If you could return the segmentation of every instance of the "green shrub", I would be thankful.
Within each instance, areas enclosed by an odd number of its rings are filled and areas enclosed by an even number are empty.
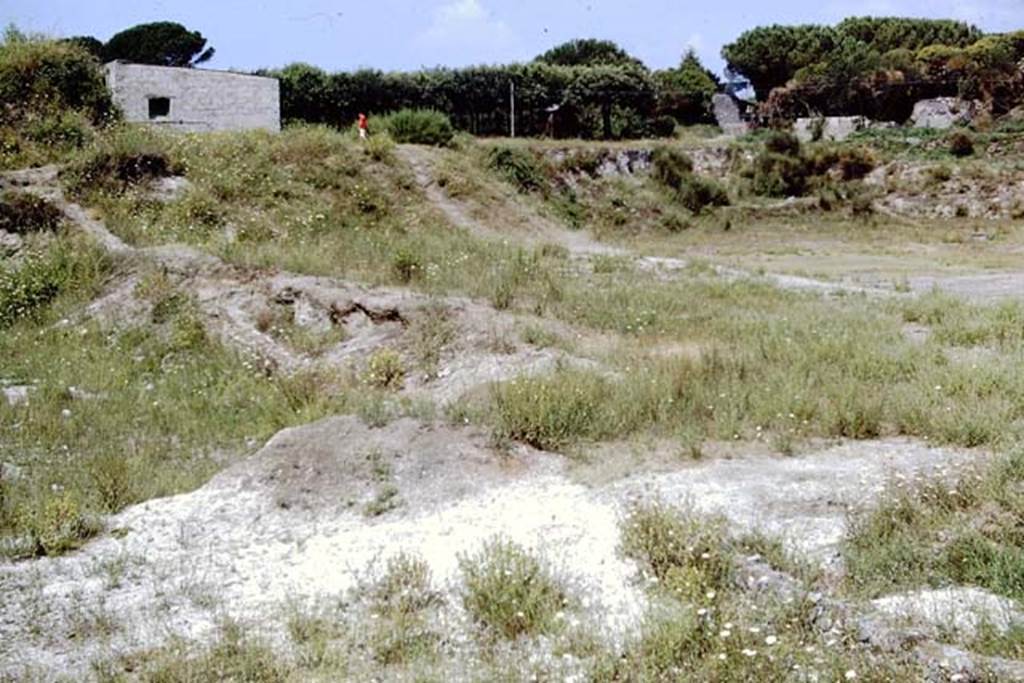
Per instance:
[[[62,172],[62,178],[73,194],[82,195],[90,191],[122,191],[131,185],[184,172],[183,166],[172,158],[168,150],[168,140],[156,132],[136,127],[124,126],[112,131]]]
[[[370,596],[375,606],[380,612],[390,615],[400,614],[410,615],[422,612],[443,602],[442,595],[433,588],[430,568],[423,559],[405,553],[401,553],[388,559],[385,572],[370,589]]]
[[[684,180],[693,174],[693,160],[681,150],[666,146],[659,146],[652,152],[652,167],[654,178],[664,185],[672,189],[678,190]]]
[[[490,540],[477,554],[460,556],[459,561],[465,584],[462,603],[473,618],[497,635],[510,639],[525,635],[533,635],[552,632],[558,624],[558,614],[569,605],[568,595],[561,582],[547,566],[514,542],[500,538]]]
[[[539,161],[530,151],[519,147],[499,146],[489,149],[487,156],[487,163],[490,168],[502,176],[522,192],[543,191],[547,186],[547,178]]]
[[[658,579],[662,588],[677,597],[688,601],[704,601],[729,587],[734,568],[728,535],[723,524],[715,520],[710,521],[658,503],[635,505],[622,523],[622,549],[625,555],[638,561]]]
[[[375,161],[389,163],[394,159],[395,142],[390,135],[386,133],[373,135],[366,140],[364,148],[365,154]]]
[[[648,126],[651,136],[661,138],[669,138],[674,136],[678,124],[675,118],[669,115],[662,115],[651,120]]]
[[[693,173],[693,162],[684,152],[667,146],[655,148],[652,157],[652,165],[654,178],[665,186],[673,190],[681,204],[693,213],[699,213],[708,207],[729,205],[728,192],[713,179],[700,177]]]
[[[755,160],[754,164],[753,187],[755,193],[763,196],[780,197],[801,196],[807,192],[810,173],[807,162],[802,158],[777,153],[766,149]]]
[[[418,254],[414,250],[404,247],[400,247],[394,254],[392,258],[392,270],[396,278],[403,284],[408,284],[422,273],[423,269],[422,263]]]
[[[395,142],[441,146],[447,146],[451,141],[454,135],[454,130],[447,115],[435,110],[415,109],[404,109],[380,118],[380,126],[387,131]]]
[[[695,214],[700,212],[709,207],[728,206],[730,202],[728,194],[724,187],[711,178],[705,178],[695,175],[691,175],[682,181],[677,193],[678,198],[682,205]]]
[[[785,156],[797,157],[801,155],[802,147],[800,141],[793,133],[784,131],[772,131],[764,141],[765,148],[768,152]]]
[[[0,101],[6,106],[0,107],[0,124],[11,124],[25,121],[35,115],[58,115],[64,111],[79,111],[94,123],[101,123],[113,112],[113,106],[102,69],[97,60],[85,50],[70,43],[26,37],[10,32],[0,45]]]
[[[600,435],[604,426],[602,418],[603,406],[613,389],[606,380],[594,374],[567,370],[562,370],[549,377],[521,377],[505,384],[496,385],[493,390],[493,398],[498,420],[496,431],[500,437],[521,441],[540,449],[557,450],[564,448],[581,439],[594,438]]]
[[[30,517],[20,521],[20,526],[28,531],[34,550],[36,556],[55,556],[80,547],[83,542],[96,535],[102,528],[100,521],[84,512],[79,497],[68,491],[58,491],[46,496],[38,505],[22,512]]]
[[[382,389],[401,389],[405,376],[405,368],[400,354],[395,350],[388,348],[383,348],[373,353],[370,357],[364,377],[364,381],[370,386]]]
[[[62,212],[45,199],[27,193],[5,192],[0,197],[0,231],[17,234],[26,234],[32,232],[57,230],[63,217]]]

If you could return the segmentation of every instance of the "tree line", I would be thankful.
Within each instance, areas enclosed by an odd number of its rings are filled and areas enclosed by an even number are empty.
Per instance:
[[[556,47],[526,64],[429,69],[412,72],[385,72],[367,69],[351,72],[328,73],[309,64],[295,64],[261,73],[280,79],[282,116],[287,121],[305,121],[340,126],[349,126],[360,112],[378,115],[406,108],[434,109],[448,114],[456,127],[477,135],[504,135],[510,131],[511,99],[514,90],[517,130],[524,135],[618,138],[651,135],[671,135],[677,123],[690,124],[712,122],[710,100],[721,84],[692,52],[686,54],[677,68],[654,72],[610,41],[578,40]]]
[[[576,40],[554,47],[528,63],[390,72],[369,69],[332,73],[302,62],[258,73],[280,79],[282,115],[286,122],[307,122],[346,127],[362,112],[378,116],[406,108],[436,110],[447,114],[457,128],[479,135],[504,135],[511,129],[511,89],[515,88],[516,128],[522,135],[597,138],[613,138],[671,134],[676,124],[712,123],[711,98],[717,92],[751,86],[763,120],[776,121],[811,115],[863,115],[877,119],[905,121],[919,99],[949,95],[982,100],[993,113],[999,114],[1024,101],[1024,32],[987,35],[975,26],[960,21],[880,17],[853,17],[834,25],[773,25],[750,29],[722,49],[729,84],[724,85],[690,50],[675,69],[652,70],[611,40]],[[200,33],[169,21],[131,27],[104,43],[90,36],[67,39],[103,60],[117,59],[170,66],[193,66],[205,62],[215,53]]]

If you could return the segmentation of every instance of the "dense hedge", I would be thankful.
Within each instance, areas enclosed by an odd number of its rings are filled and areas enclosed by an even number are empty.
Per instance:
[[[320,123],[347,128],[361,112],[378,116],[405,109],[435,110],[447,114],[455,128],[479,135],[506,135],[510,130],[510,89],[514,83],[516,95],[516,127],[519,134],[529,136],[549,134],[559,137],[634,137],[672,132],[668,116],[681,123],[708,122],[710,98],[718,88],[718,83],[691,53],[686,56],[678,68],[654,73],[610,43],[602,41],[574,41],[551,51],[530,63],[499,66],[481,66],[456,69],[439,68],[399,74],[370,70],[330,74],[308,64],[293,64],[265,74],[281,79],[282,115],[286,122]]]

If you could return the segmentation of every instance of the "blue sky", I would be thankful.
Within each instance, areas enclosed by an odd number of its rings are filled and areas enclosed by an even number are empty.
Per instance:
[[[833,22],[853,14],[950,17],[971,21],[988,31],[1024,30],[1024,0],[782,0],[733,0],[726,2],[679,0],[365,0],[350,2],[319,0],[0,0],[0,23],[16,23],[21,29],[63,36],[84,34],[106,39],[122,28],[146,21],[174,20],[201,31],[218,51],[210,67],[250,69],[280,66],[297,60],[312,63],[333,71],[367,66],[387,70],[439,65],[454,66],[527,60],[559,42],[577,37],[611,38],[655,68],[673,66],[690,46],[716,71],[722,69],[719,48],[749,27],[772,23]]]

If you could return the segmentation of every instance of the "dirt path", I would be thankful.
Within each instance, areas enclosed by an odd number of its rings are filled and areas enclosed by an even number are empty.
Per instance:
[[[398,155],[412,169],[417,182],[429,201],[446,216],[451,223],[483,239],[513,240],[528,245],[556,244],[565,247],[575,256],[609,255],[620,256],[629,255],[627,251],[599,242],[583,231],[573,231],[523,207],[518,202],[504,202],[493,210],[506,215],[513,215],[528,231],[511,234],[504,233],[473,217],[467,205],[451,197],[436,183],[434,166],[437,152],[429,148],[413,145],[400,145]]]
[[[399,147],[399,155],[412,169],[418,183],[431,203],[436,207],[455,225],[485,239],[516,239],[531,245],[550,243],[562,245],[582,261],[596,255],[632,257],[639,268],[673,278],[690,266],[690,261],[676,258],[641,256],[627,250],[598,242],[583,231],[574,231],[537,214],[521,204],[504,204],[497,210],[517,213],[520,220],[533,228],[532,233],[511,235],[492,229],[486,222],[474,218],[467,204],[451,197],[434,180],[434,150],[424,147],[405,145]],[[779,273],[756,274],[736,268],[715,266],[714,270],[720,275],[732,279],[761,279],[783,289],[808,292],[828,296],[895,297],[928,293],[936,289],[980,303],[987,303],[1024,298],[1024,271],[961,276],[916,277],[908,280],[910,292],[900,292],[889,284],[868,285],[837,281],[830,281]]]

